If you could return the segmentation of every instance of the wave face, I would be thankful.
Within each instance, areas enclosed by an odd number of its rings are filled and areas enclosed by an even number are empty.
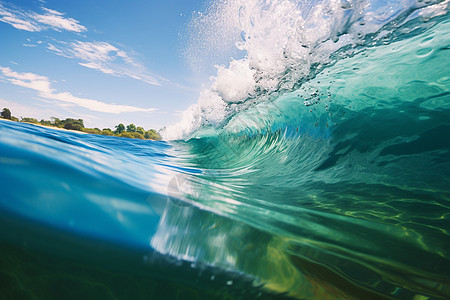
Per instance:
[[[180,163],[203,171],[199,174],[183,174],[176,182],[184,187],[177,195],[190,203],[252,226],[282,236],[280,259],[296,271],[278,281],[261,269],[258,276],[275,289],[306,298],[378,298],[449,297],[449,236],[450,110],[450,79],[448,1],[321,1],[306,2],[284,1],[228,1],[217,3],[204,15],[194,20],[197,26],[208,26],[222,38],[227,37],[215,29],[225,24],[242,38],[236,46],[245,52],[244,58],[231,61],[228,67],[220,66],[210,88],[203,92],[197,104],[188,109],[182,122],[166,130],[166,138],[183,139],[172,143],[181,149]],[[166,237],[153,243],[173,255],[196,258],[199,254],[185,252],[188,246],[172,242]]]
[[[267,1],[255,0],[231,0],[213,2],[204,13],[199,13],[191,22],[191,48],[188,54],[193,64],[201,64],[201,60],[212,56],[217,59],[228,54],[233,45],[242,52],[231,52],[242,59],[231,59],[228,66],[220,65],[209,89],[203,90],[197,104],[191,106],[184,114],[181,123],[168,127],[164,134],[167,140],[188,139],[194,136],[197,131],[207,126],[222,127],[234,116],[257,103],[272,101],[281,94],[295,90],[337,62],[372,48],[402,40],[419,34],[447,15],[449,5],[448,1],[417,1],[413,0],[391,1],[363,1],[341,0],[308,1],[276,0]],[[312,103],[320,100],[315,93],[314,86],[301,98]]]
[[[238,1],[214,2],[206,13],[194,19],[192,27],[207,35],[205,26],[216,32],[223,48],[237,36],[242,39],[236,44],[243,52],[243,58],[231,61],[228,67],[220,66],[210,88],[202,92],[198,103],[185,112],[182,122],[167,129],[164,136],[171,142],[148,142],[70,133],[9,122],[0,122],[1,183],[6,195],[0,202],[1,215],[18,215],[25,224],[31,220],[65,232],[146,250],[143,266],[154,276],[183,283],[198,290],[217,290],[220,298],[234,297],[238,299],[291,297],[301,299],[450,299],[450,58],[450,36],[449,1]],[[172,268],[162,276],[153,272],[161,262]],[[214,35],[204,38],[210,48],[214,46]]]

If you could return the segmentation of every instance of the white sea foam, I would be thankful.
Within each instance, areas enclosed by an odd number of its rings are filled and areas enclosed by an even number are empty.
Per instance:
[[[396,29],[411,21],[422,18],[430,18],[447,13],[449,9],[449,1],[410,0],[390,1],[381,0],[375,1],[330,0],[318,1],[272,0],[227,0],[213,2],[207,10],[194,18],[191,27],[203,38],[202,45],[198,37],[192,50],[204,53],[206,48],[212,51],[231,51],[230,44],[234,44],[237,49],[244,51],[246,57],[239,59],[232,59],[228,65],[217,66],[217,75],[213,77],[210,87],[201,92],[198,102],[187,109],[183,114],[180,122],[167,128],[163,133],[164,139],[185,139],[191,136],[193,132],[206,125],[222,126],[224,121],[244,107],[249,107],[244,103],[249,99],[258,102],[266,100],[268,95],[275,91],[289,91],[300,81],[310,75],[313,66],[320,70],[321,66],[330,63],[333,56],[339,49],[341,56],[350,55],[360,46],[371,46],[392,40]]]

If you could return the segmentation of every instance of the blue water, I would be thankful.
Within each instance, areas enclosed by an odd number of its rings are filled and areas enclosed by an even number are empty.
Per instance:
[[[76,269],[70,280],[82,286],[88,282],[100,282],[111,299],[144,299],[148,292],[157,298],[216,299],[290,298],[306,299],[450,299],[450,75],[448,2],[438,1],[405,9],[398,3],[398,14],[388,16],[379,12],[380,2],[366,15],[368,22],[378,19],[375,33],[367,31],[364,40],[333,49],[326,60],[316,60],[327,42],[339,43],[332,34],[310,53],[307,75],[300,75],[295,55],[285,57],[291,63],[273,79],[279,83],[275,86],[261,75],[261,84],[246,96],[246,100],[230,101],[229,96],[240,97],[220,83],[210,91],[228,100],[226,106],[211,105],[196,112],[182,139],[166,141],[145,141],[78,133],[0,120],[0,216],[3,229],[0,236],[4,254],[2,263],[22,261],[46,274],[55,274],[55,265],[65,265],[70,275],[74,262],[84,263],[89,273],[94,268],[132,274],[122,282],[135,282],[136,289],[125,292],[106,279],[112,275],[106,271],[94,279]],[[23,268],[12,267],[0,273],[13,283],[8,289],[9,295],[22,295],[11,286],[27,286],[28,298],[53,298],[43,292],[54,288],[51,280],[39,281]],[[257,65],[252,44],[247,44],[248,59]],[[346,28],[359,21],[348,16]],[[339,30],[333,33],[345,40],[345,32]],[[58,256],[57,263],[43,256]],[[82,296],[98,297],[87,290]],[[274,77],[273,65],[266,73]]]

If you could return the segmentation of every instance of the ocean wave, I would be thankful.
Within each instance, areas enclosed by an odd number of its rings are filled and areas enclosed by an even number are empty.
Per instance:
[[[191,21],[196,25],[191,27],[203,34],[210,51],[214,51],[214,46],[224,47],[224,43],[234,42],[236,47],[245,53],[244,58],[231,60],[228,66],[220,65],[210,87],[202,91],[197,103],[189,107],[183,114],[180,123],[169,127],[163,132],[163,136],[170,140],[191,138],[199,129],[210,126],[218,128],[223,127],[232,117],[257,103],[271,101],[281,94],[297,89],[338,61],[345,59],[372,47],[376,47],[419,34],[436,23],[435,19],[446,15],[449,10],[450,1],[344,1],[340,0],[306,1],[275,0],[271,1],[234,1],[215,1],[206,11]],[[316,92],[312,89],[305,100],[306,105],[315,104],[317,99],[309,99]]]

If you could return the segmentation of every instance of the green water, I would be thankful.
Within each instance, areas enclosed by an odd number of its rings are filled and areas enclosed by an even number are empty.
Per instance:
[[[82,135],[4,121],[0,122],[0,218],[1,223],[0,274],[1,295],[7,299],[339,299],[450,299],[450,25],[444,0],[438,3],[437,13],[428,18],[427,11],[412,9],[358,42],[328,53],[328,58],[311,63],[307,76],[298,76],[297,62],[282,72],[275,89],[261,87],[245,100],[228,103],[226,119],[213,123],[206,115],[214,111],[213,104],[202,116],[204,122],[188,139],[165,142],[138,141],[91,135]],[[371,19],[374,13],[369,11],[370,20],[384,21],[383,14]],[[312,60],[324,53],[319,51],[308,56]],[[376,38],[384,32],[385,38]]]

